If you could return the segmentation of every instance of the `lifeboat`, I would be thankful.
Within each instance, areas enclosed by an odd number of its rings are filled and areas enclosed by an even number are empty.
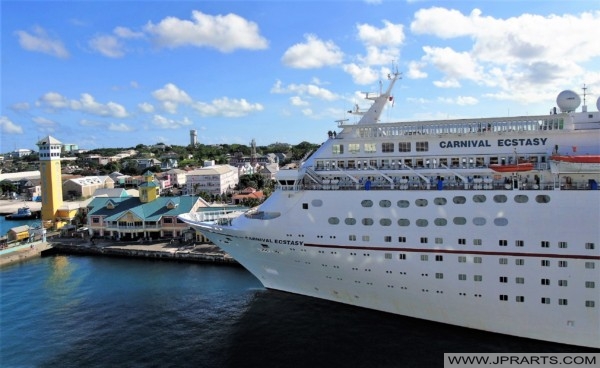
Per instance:
[[[525,163],[511,164],[503,164],[505,165],[497,164],[491,164],[489,167],[493,170],[497,172],[519,172],[530,171],[534,169],[534,167],[533,163],[527,162],[523,162]]]
[[[596,173],[600,172],[600,155],[552,155],[550,158],[551,171],[554,173]]]

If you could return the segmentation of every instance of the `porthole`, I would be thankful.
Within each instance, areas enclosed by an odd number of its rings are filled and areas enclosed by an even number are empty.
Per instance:
[[[424,219],[417,219],[416,224],[416,225],[420,227],[424,227],[428,226],[428,220]]]
[[[444,218],[437,218],[434,220],[434,224],[437,226],[446,226],[447,224],[447,220]]]
[[[316,199],[312,200],[311,204],[315,207],[321,207],[323,205],[323,201],[319,199]]]
[[[505,218],[495,218],[494,221],[494,225],[499,226],[507,226],[508,222],[509,221]]]
[[[390,226],[392,222],[390,219],[386,218],[381,218],[379,222],[381,226]]]
[[[416,199],[415,201],[415,205],[418,207],[423,207],[427,206],[428,202],[426,199]]]
[[[356,219],[354,218],[346,218],[344,222],[345,222],[346,225],[355,225],[356,223]]]
[[[473,202],[478,203],[484,203],[486,200],[486,196],[484,195],[478,194],[473,196]]]
[[[482,226],[486,224],[486,219],[482,217],[477,217],[473,218],[473,224],[477,226]]]
[[[391,207],[391,201],[387,200],[382,200],[379,202],[379,206],[385,208]]]
[[[405,208],[409,207],[409,201],[405,200],[400,200],[397,202],[397,206],[401,208]]]
[[[445,205],[447,202],[446,198],[440,197],[436,197],[434,200],[434,204],[439,205]]]
[[[456,217],[453,219],[453,223],[456,225],[465,225],[467,221],[466,222],[466,218],[462,217]]]
[[[329,224],[334,225],[336,225],[340,223],[339,218],[335,217],[330,217],[328,220]]]
[[[373,202],[370,200],[362,200],[361,203],[362,206],[365,207],[371,207],[373,206]]]
[[[537,195],[535,199],[537,203],[549,203],[550,201],[550,196],[546,195]]]
[[[402,218],[398,220],[398,225],[401,226],[409,226],[410,224],[410,220],[408,219]]]
[[[507,202],[507,196],[505,195],[495,195],[493,198],[496,203],[503,203]]]
[[[516,195],[514,198],[515,202],[518,203],[527,203],[528,201],[528,196],[524,195]]]
[[[369,226],[373,225],[374,222],[372,218],[363,218],[362,220],[362,224],[366,226]]]
[[[463,196],[456,196],[453,198],[453,202],[456,204],[462,204],[466,203],[466,198]]]

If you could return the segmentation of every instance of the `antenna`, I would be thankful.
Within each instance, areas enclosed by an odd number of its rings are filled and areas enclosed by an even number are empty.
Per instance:
[[[588,88],[587,89],[585,82],[583,85],[583,105],[586,106],[586,91]]]

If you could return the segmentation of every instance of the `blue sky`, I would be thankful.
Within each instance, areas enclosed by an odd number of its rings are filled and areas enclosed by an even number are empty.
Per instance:
[[[22,148],[34,149],[39,138],[49,135],[82,148],[127,147],[160,143],[188,145],[190,129],[197,129],[200,144],[239,143],[248,145],[253,138],[259,146],[277,142],[296,144],[305,141],[318,144],[327,138],[327,131],[336,129],[335,119],[355,119],[346,113],[356,104],[367,108],[360,91],[376,92],[394,65],[403,76],[394,89],[394,104],[383,113],[383,120],[416,120],[545,114],[554,106],[557,93],[568,88],[580,93],[584,83],[588,86],[587,103],[593,111],[600,92],[600,0],[438,1],[357,1],[1,1],[0,153]]]

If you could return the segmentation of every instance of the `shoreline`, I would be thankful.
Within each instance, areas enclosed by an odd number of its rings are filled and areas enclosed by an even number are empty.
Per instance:
[[[30,243],[32,248],[18,249],[0,255],[0,268],[11,264],[22,263],[30,259],[58,254],[100,256],[127,258],[148,259],[184,262],[222,264],[226,265],[239,266],[239,263],[226,253],[214,245],[205,243],[201,244],[176,244],[172,242],[161,241],[148,243],[103,241],[94,244],[88,240],[69,238],[54,238],[45,243],[39,242]]]

